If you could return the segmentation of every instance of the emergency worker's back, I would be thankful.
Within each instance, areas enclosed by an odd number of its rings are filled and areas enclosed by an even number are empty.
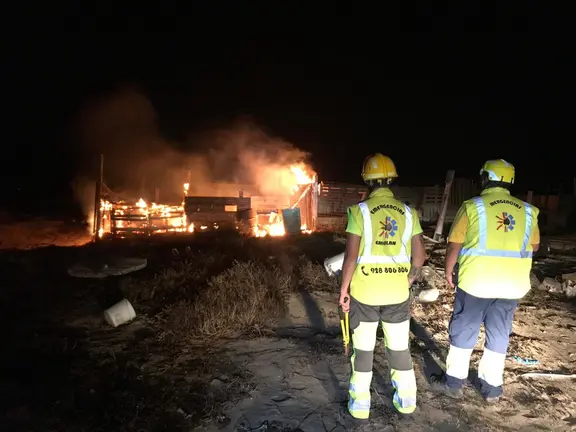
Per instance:
[[[351,225],[357,228],[356,232],[348,231],[361,236],[358,264],[354,273],[350,288],[350,295],[360,302],[369,305],[386,305],[402,303],[409,298],[408,272],[410,271],[411,245],[411,237],[422,232],[417,212],[393,197],[393,193],[387,188],[379,188],[372,192],[366,200],[357,205],[353,206],[349,209],[349,220],[355,221]]]
[[[530,288],[529,274],[532,264],[533,250],[531,240],[533,230],[537,223],[538,209],[511,195],[507,190],[500,188],[491,188],[484,191],[481,196],[465,201],[463,205],[468,221],[468,228],[459,258],[458,286],[475,297],[490,298],[521,298]]]

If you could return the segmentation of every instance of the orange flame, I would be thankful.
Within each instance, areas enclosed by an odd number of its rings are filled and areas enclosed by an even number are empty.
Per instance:
[[[286,193],[292,196],[304,186],[314,183],[315,179],[315,174],[305,163],[291,164],[286,171],[282,173],[282,183],[287,186]],[[283,220],[276,212],[271,212],[268,223],[254,227],[254,235],[257,237],[272,236],[283,236],[286,234]],[[304,224],[300,230],[305,233],[309,233],[310,232]]]
[[[194,231],[193,225],[187,226],[187,220],[183,205],[179,206],[175,206],[153,203],[149,204],[141,197],[135,204],[131,205],[125,202],[112,203],[105,200],[101,200],[100,213],[101,227],[97,235],[102,238],[105,234],[117,231],[121,231],[129,230],[138,233],[156,233],[179,232]]]
[[[184,202],[177,206],[153,203],[147,203],[143,198],[139,198],[133,205],[123,201],[114,203],[101,199],[100,213],[101,221],[101,227],[98,233],[98,237],[103,237],[106,233],[129,230],[140,233],[189,232],[202,231],[209,229],[207,225],[196,226],[192,223],[188,224],[184,208]],[[314,183],[316,174],[310,167],[303,163],[298,163],[278,168],[271,168],[267,171],[276,174],[269,178],[279,182],[286,195],[294,197],[297,192],[304,192],[303,187]],[[255,226],[253,230],[256,237],[273,236],[282,236],[286,234],[284,224],[281,215],[276,212],[271,212],[266,223]],[[183,183],[184,196],[187,196],[190,187],[190,183]],[[302,233],[310,233],[305,224],[301,228]],[[214,224],[215,229],[220,228]]]

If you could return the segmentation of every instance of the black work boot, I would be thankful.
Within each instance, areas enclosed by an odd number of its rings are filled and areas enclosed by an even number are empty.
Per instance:
[[[455,399],[459,399],[463,397],[463,392],[461,388],[452,388],[447,386],[445,375],[441,375],[435,374],[430,377],[430,384],[433,391],[439,392],[445,394],[445,395]]]

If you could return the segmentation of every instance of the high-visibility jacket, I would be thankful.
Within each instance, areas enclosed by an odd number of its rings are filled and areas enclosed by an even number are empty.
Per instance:
[[[378,306],[402,303],[409,298],[409,286],[407,276],[411,266],[411,241],[415,224],[421,230],[417,214],[410,207],[395,199],[392,192],[387,188],[378,188],[366,200],[350,208],[350,213],[358,215],[358,222],[363,225],[358,261],[352,279],[350,287],[350,295],[363,304]]]
[[[463,245],[458,258],[459,267],[458,276],[458,285],[461,289],[474,296],[484,298],[495,298],[518,299],[524,296],[530,289],[530,272],[532,264],[533,249],[530,240],[539,212],[537,208],[511,195],[505,188],[490,188],[483,191],[481,195],[464,202],[463,206],[468,220],[468,227]]]

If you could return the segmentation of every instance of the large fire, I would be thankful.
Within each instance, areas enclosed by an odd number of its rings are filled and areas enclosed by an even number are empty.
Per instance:
[[[293,164],[288,167],[279,170],[278,174],[281,178],[282,185],[285,186],[286,194],[293,197],[297,192],[302,191],[301,194],[290,208],[295,208],[314,182],[316,174],[304,163]],[[286,234],[284,223],[281,217],[275,212],[271,212],[269,216],[267,223],[261,224],[256,224],[254,228],[254,235],[257,237],[272,236],[282,236]],[[303,233],[310,233],[310,231],[304,223],[300,228]]]
[[[102,237],[106,234],[117,236],[128,234],[150,234],[176,232],[193,232],[197,230],[202,231],[208,229],[207,224],[195,227],[193,223],[188,223],[183,201],[181,205],[169,205],[146,202],[142,197],[132,204],[125,201],[115,202],[101,200],[100,214],[101,222],[98,236]],[[290,208],[296,208],[312,187],[317,175],[306,165],[302,163],[275,169],[275,175],[290,201]],[[260,215],[252,229],[253,233],[256,237],[273,236],[282,236],[286,234],[284,223],[280,209],[264,215]],[[184,197],[188,195],[190,183],[183,183],[183,190]],[[303,233],[310,233],[305,223],[300,228]],[[214,223],[214,229],[219,227]]]
[[[107,233],[118,235],[129,233],[138,234],[150,234],[174,232],[184,232],[188,230],[186,220],[186,216],[183,205],[177,206],[152,203],[148,204],[144,199],[140,198],[135,204],[129,204],[125,202],[112,203],[105,200],[101,200],[100,214],[101,214],[101,227],[98,234],[101,238]]]

